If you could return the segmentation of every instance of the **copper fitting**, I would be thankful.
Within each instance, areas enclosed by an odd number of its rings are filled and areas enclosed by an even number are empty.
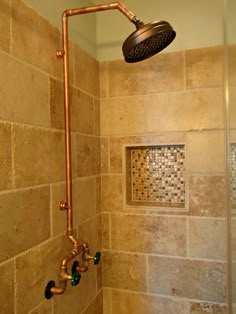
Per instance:
[[[70,280],[71,280],[72,276],[68,274],[67,269],[66,267],[61,267],[59,273],[58,277],[59,281],[59,286],[57,287],[53,287],[51,288],[51,292],[52,294],[56,294],[58,295],[63,294],[67,286],[67,281]]]
[[[65,52],[64,50],[60,50],[58,49],[56,53],[56,55],[58,58],[62,58],[64,56]]]
[[[68,210],[69,208],[69,207],[68,203],[67,203],[63,201],[61,201],[60,204],[60,210]]]
[[[91,13],[108,10],[113,10],[117,9],[123,14],[132,22],[135,24],[140,20],[120,2],[112,2],[114,3],[102,4],[92,6],[75,9],[72,9],[66,10],[63,12],[62,19],[66,19],[68,17],[76,15]]]

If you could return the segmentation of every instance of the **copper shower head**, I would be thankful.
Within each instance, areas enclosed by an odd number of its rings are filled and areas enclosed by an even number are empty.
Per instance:
[[[176,36],[176,33],[168,22],[164,21],[157,21],[145,25],[140,21],[136,26],[137,30],[132,33],[125,41],[122,48],[124,57],[126,62],[132,63],[144,60],[156,54],[164,49],[173,41]]]

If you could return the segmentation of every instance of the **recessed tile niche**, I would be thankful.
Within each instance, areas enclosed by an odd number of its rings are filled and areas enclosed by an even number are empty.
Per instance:
[[[185,171],[185,146],[181,144],[182,145],[166,145],[144,146],[133,146],[126,147],[126,201],[127,205],[170,208],[172,209],[176,208],[180,209],[185,207]]]

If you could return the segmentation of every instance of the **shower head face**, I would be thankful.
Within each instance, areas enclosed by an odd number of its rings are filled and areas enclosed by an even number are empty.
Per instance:
[[[141,24],[136,31],[131,34],[125,41],[122,48],[124,57],[126,62],[132,63],[144,60],[158,53],[164,49],[173,41],[176,36],[176,33],[168,22],[164,21],[156,21],[158,22],[153,22],[145,25]]]

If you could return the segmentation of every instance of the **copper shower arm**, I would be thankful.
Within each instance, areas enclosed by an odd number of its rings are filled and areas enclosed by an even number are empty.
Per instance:
[[[119,2],[111,2],[113,3],[95,5],[82,8],[65,10],[63,13],[63,17],[67,17],[77,15],[91,13],[108,10],[113,10],[117,9],[118,10],[126,16],[129,20],[135,24],[140,21],[139,20],[139,19],[121,3]]]

